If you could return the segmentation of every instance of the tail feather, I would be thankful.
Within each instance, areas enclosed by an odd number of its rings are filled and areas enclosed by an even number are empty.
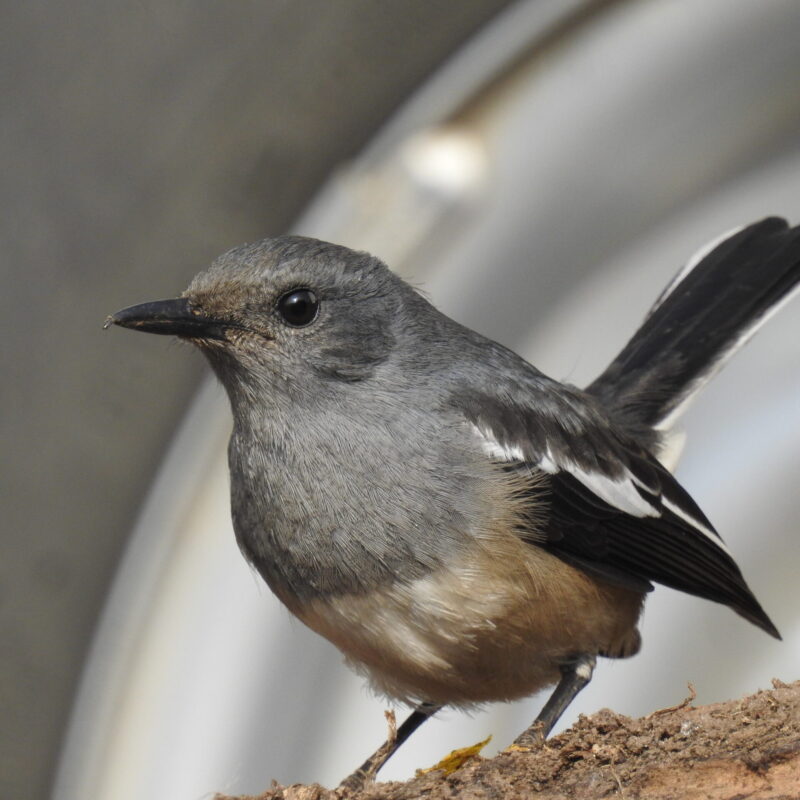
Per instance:
[[[587,389],[632,427],[668,428],[696,393],[753,334],[780,308],[800,291],[800,226],[790,229],[784,219],[768,218],[749,226],[733,231],[700,251],[664,290],[637,332],[609,366]]]

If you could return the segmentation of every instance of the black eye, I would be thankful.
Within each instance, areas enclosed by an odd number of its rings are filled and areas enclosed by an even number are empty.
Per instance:
[[[294,327],[303,327],[313,322],[317,315],[319,308],[319,302],[315,294],[310,289],[298,289],[286,293],[277,300],[277,309],[285,322]]]

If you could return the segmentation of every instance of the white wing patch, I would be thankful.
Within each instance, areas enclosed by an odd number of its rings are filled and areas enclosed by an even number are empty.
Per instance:
[[[636,487],[647,488],[627,470],[618,478],[613,478],[595,471],[588,471],[571,462],[556,463],[549,451],[537,464],[543,471],[553,474],[560,472],[568,472],[597,496],[613,507],[634,517],[660,517],[659,510],[641,496]]]
[[[662,510],[643,497],[636,487],[654,492],[627,469],[618,477],[614,478],[596,471],[586,470],[570,460],[556,461],[549,447],[547,452],[534,465],[548,474],[568,473],[609,505],[628,515],[640,518],[662,516]],[[490,430],[471,424],[471,428],[478,438],[484,453],[492,459],[504,462],[528,462],[520,446],[500,443]],[[659,499],[663,507],[708,539],[717,547],[730,555],[724,543],[716,533],[662,494]]]
[[[491,458],[495,460],[506,462],[524,461],[525,457],[521,448],[515,445],[505,445],[500,443],[491,431],[483,429],[476,425],[471,424],[471,428],[478,438],[484,453]]]
[[[575,463],[567,461],[557,464],[549,450],[535,465],[546,473],[568,472],[600,498],[612,506],[627,514],[638,517],[659,516],[659,510],[642,497],[635,487],[643,485],[628,471],[618,478],[613,478],[598,472],[584,470]],[[505,462],[523,462],[527,459],[519,445],[509,445],[499,442],[491,431],[472,424],[472,429],[478,437],[484,453],[492,459]]]

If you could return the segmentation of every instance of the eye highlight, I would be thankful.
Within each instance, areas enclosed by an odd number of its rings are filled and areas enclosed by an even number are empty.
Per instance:
[[[278,312],[286,323],[293,327],[303,327],[308,325],[316,319],[319,309],[319,301],[314,292],[309,289],[302,288],[293,290],[282,295],[278,300],[276,306]]]

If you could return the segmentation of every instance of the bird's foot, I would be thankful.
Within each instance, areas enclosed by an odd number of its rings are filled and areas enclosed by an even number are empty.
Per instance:
[[[541,748],[544,744],[546,737],[546,731],[545,726],[541,720],[537,720],[529,727],[520,734],[506,750],[506,752],[529,752]]]

